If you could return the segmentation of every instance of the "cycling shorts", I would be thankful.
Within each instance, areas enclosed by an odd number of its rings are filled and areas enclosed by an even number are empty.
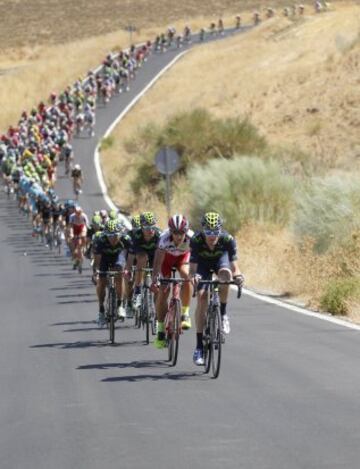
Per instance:
[[[72,226],[73,230],[74,236],[85,236],[85,229],[86,225],[85,224],[79,225],[75,225],[75,224]]]
[[[165,255],[161,268],[161,273],[163,277],[167,278],[171,277],[171,274],[172,268],[176,268],[178,270],[182,265],[187,264],[189,263],[190,257],[190,251],[189,251],[179,256],[175,256],[167,252]]]
[[[115,269],[116,270],[121,270],[124,268],[126,261],[124,253],[124,251],[123,251],[116,255],[105,255],[103,254],[100,261],[99,270],[105,272],[109,270]],[[100,279],[101,278],[105,278],[107,274],[99,274]]]
[[[154,250],[148,251],[143,250],[133,253],[136,255],[140,255],[144,254],[147,255],[148,261],[148,267],[151,268],[153,267],[154,258],[155,254],[155,252]],[[133,264],[134,265],[138,264],[137,263],[137,262]]]
[[[217,274],[219,270],[225,268],[231,270],[228,252],[227,251],[222,254],[220,258],[214,261],[210,260],[206,260],[200,259],[197,268],[197,274],[199,274],[203,280],[211,280],[212,276],[211,270]],[[210,286],[209,285],[205,285],[200,281],[197,290],[206,289]]]

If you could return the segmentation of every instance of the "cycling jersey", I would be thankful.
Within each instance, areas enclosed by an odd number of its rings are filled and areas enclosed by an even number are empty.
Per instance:
[[[74,170],[76,169],[72,170],[71,177],[74,178],[81,178],[82,174],[81,170]]]
[[[87,234],[85,233],[84,232],[88,224],[88,219],[86,215],[84,213],[79,216],[75,213],[74,213],[70,215],[69,220],[69,224],[72,225],[74,236],[82,236]]]
[[[219,236],[219,239],[213,250],[210,249],[207,244],[205,239],[205,235],[201,232],[197,233],[192,237],[190,242],[191,250],[191,257],[190,262],[194,263],[205,262],[215,262],[220,259],[222,255],[226,252],[228,253],[229,261],[232,262],[237,260],[237,248],[235,239],[227,232],[223,231]]]
[[[119,241],[114,246],[110,243],[106,234],[102,233],[94,238],[94,254],[97,255],[115,257],[119,255],[123,250],[127,250],[131,248],[131,239],[128,235],[124,234],[119,237]]]
[[[111,245],[105,233],[95,234],[93,241],[94,245],[93,248],[94,255],[99,255],[101,256],[99,268],[100,271],[105,272],[113,268],[117,268],[124,267],[126,262],[125,253],[131,246],[131,239],[128,235],[124,234],[120,236],[119,240],[116,245]],[[105,277],[107,274],[99,273],[100,277]]]
[[[148,257],[150,268],[153,264],[154,257],[155,251],[157,247],[161,233],[160,229],[154,226],[154,235],[150,240],[146,241],[141,228],[137,229],[132,232],[132,246],[129,252],[133,254],[146,253]]]
[[[184,239],[183,243],[178,246],[176,246],[174,242],[170,231],[166,229],[160,236],[158,244],[158,249],[165,251],[173,256],[180,256],[185,253],[190,251],[190,240],[194,233],[189,229]]]
[[[141,228],[132,231],[132,243],[133,243],[132,247],[131,252],[135,254],[139,253],[144,252],[149,254],[150,253],[154,254],[155,250],[157,247],[161,233],[160,229],[154,226],[154,233],[153,237],[149,240],[145,240],[143,233]]]

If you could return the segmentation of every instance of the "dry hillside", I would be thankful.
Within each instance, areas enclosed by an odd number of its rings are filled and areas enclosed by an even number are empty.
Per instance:
[[[148,28],[165,25],[170,22],[178,20],[186,20],[203,15],[208,17],[212,15],[216,17],[227,12],[241,12],[261,5],[260,1],[250,0],[149,0],[87,0],[0,0],[0,16],[1,20],[0,39],[3,48],[45,44],[56,44],[105,34],[123,29],[132,24],[138,29]],[[276,0],[273,4],[282,4],[283,2]]]
[[[104,166],[107,174],[114,174],[117,168],[132,165],[122,143],[126,137],[135,133],[139,126],[152,121],[155,114],[159,123],[163,122],[174,113],[202,106],[219,116],[248,116],[273,145],[293,146],[311,154],[319,169],[324,168],[358,169],[360,153],[359,129],[360,125],[360,7],[355,5],[338,5],[333,10],[323,14],[306,16],[295,21],[282,17],[277,17],[263,22],[261,26],[246,34],[201,48],[194,49],[163,77],[114,132],[115,146],[104,154]],[[127,200],[126,189],[117,187],[113,195],[123,203]],[[204,86],[204,73],[206,77],[206,86]]]
[[[359,172],[360,150],[359,130],[360,126],[360,32],[359,6],[354,4],[336,5],[331,11],[318,15],[307,15],[294,21],[280,16],[263,22],[261,26],[246,34],[201,48],[194,49],[160,80],[113,133],[114,145],[103,153],[103,165],[111,193],[119,205],[135,210],[152,208],[165,219],[164,208],[145,190],[143,200],[134,200],[128,183],[134,171],[134,156],[127,153],[123,142],[156,117],[159,123],[165,122],[171,114],[200,106],[205,107],[217,116],[248,116],[274,146],[300,149],[310,155],[316,171],[321,174],[332,172]],[[345,254],[341,251],[327,256],[313,256],[311,245],[301,252],[287,229],[250,226],[240,232],[238,237],[241,248],[241,265],[246,275],[248,285],[297,297],[306,303],[316,307],[330,277],[336,274],[339,259]],[[187,213],[188,205],[186,183],[181,181],[182,192],[174,194],[174,207]],[[359,320],[359,306],[355,301],[351,306],[349,315],[355,320]]]

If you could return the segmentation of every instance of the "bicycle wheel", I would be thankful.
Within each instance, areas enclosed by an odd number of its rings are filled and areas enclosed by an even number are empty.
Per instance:
[[[172,363],[173,358],[174,354],[175,343],[174,338],[174,311],[173,311],[169,308],[168,312],[167,313],[167,317],[165,318],[166,330],[166,336],[168,352],[168,361]]]
[[[210,367],[211,367],[212,355],[212,345],[210,339],[210,322],[209,311],[208,314],[207,323],[206,325],[203,334],[203,345],[204,361],[205,373],[209,373]]]
[[[150,310],[150,316],[151,332],[153,336],[155,336],[157,332],[156,327],[156,315],[154,302],[152,293],[151,295]]]
[[[181,307],[180,300],[176,300],[173,305],[174,311],[173,334],[173,352],[171,362],[171,366],[175,366],[177,362],[179,348],[179,344],[181,325]]]
[[[212,314],[210,332],[211,351],[211,355],[212,373],[214,378],[218,377],[220,372],[222,349],[222,328],[220,311],[218,307],[213,310]]]
[[[116,308],[116,296],[115,289],[111,288],[110,290],[109,288],[109,335],[110,341],[113,345],[115,341],[115,328]]]
[[[149,299],[150,294],[149,289],[146,289],[146,291],[144,297],[144,304],[142,314],[143,327],[145,328],[145,335],[146,343],[149,344],[150,325],[149,322],[149,313],[150,297]]]

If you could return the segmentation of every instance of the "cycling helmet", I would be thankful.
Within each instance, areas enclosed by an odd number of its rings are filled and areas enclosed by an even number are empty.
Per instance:
[[[185,216],[184,216],[180,214],[176,214],[169,219],[168,224],[169,230],[172,232],[176,232],[185,233],[189,230],[189,225],[188,221]]]
[[[134,215],[131,220],[132,227],[136,229],[136,228],[140,228],[141,226],[140,218],[141,218],[140,214],[136,215]]]
[[[100,225],[102,224],[102,220],[100,216],[98,215],[94,215],[91,220],[91,225]]]
[[[81,168],[79,164],[75,164],[74,167],[75,170],[80,170]]]
[[[220,230],[223,224],[222,218],[220,216],[217,212],[209,212],[205,213],[202,219],[201,223],[204,230]]]
[[[146,226],[155,226],[157,221],[155,216],[153,212],[143,212],[140,216],[140,223],[141,227]]]
[[[69,199],[65,202],[64,206],[65,204],[65,207],[70,208],[74,208],[75,206],[75,202],[73,201],[75,200]]]
[[[109,213],[109,218],[112,220],[117,220],[118,214],[117,210],[111,210]]]
[[[119,234],[120,231],[118,223],[114,220],[110,220],[106,223],[105,228],[105,233],[108,235],[112,235]]]
[[[76,206],[75,209],[75,213],[77,214],[81,214],[83,210],[82,209],[80,206]]]

